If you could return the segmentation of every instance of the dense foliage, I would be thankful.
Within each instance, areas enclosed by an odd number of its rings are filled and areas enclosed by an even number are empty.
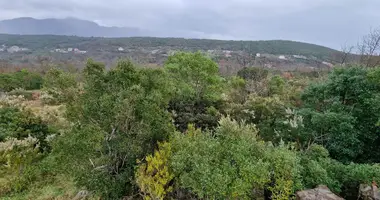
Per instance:
[[[49,48],[66,48],[75,46],[80,49],[101,49],[114,51],[114,47],[126,46],[134,48],[147,48],[151,47],[155,48],[162,47],[174,47],[179,50],[202,50],[217,49],[237,51],[240,50],[250,51],[250,53],[264,53],[275,54],[298,55],[307,55],[319,58],[329,58],[334,53],[338,53],[338,51],[325,47],[306,43],[282,40],[264,41],[228,41],[218,40],[196,39],[172,38],[137,37],[123,38],[97,38],[93,37],[89,38],[69,36],[61,36],[47,35],[43,36],[33,35],[29,36],[11,35],[0,34],[0,43],[9,46],[15,45],[38,50]],[[95,44],[97,48],[93,48]]]
[[[378,148],[378,144],[380,144],[380,132],[379,128],[376,124],[380,116],[380,85],[372,80],[376,71],[357,67],[352,67],[345,69],[335,69],[329,76],[328,80],[322,83],[310,85],[303,94],[304,107],[300,112],[304,116],[305,130],[309,134],[309,138],[313,140],[317,139],[317,143],[324,144],[331,154],[333,158],[346,162],[356,161],[359,162],[380,162]]]
[[[219,115],[217,108],[221,107],[220,97],[222,92],[222,79],[218,73],[218,66],[211,59],[206,57],[199,52],[195,53],[189,53],[181,52],[169,57],[165,65],[165,69],[168,73],[175,86],[175,92],[174,96],[169,103],[169,109],[173,115],[174,123],[180,131],[185,131],[189,123],[194,124],[200,128],[207,129],[216,128]]]
[[[0,74],[0,91],[8,92],[15,89],[20,88],[27,90],[32,90],[39,89],[41,88],[43,83],[43,79],[41,75],[37,73],[26,71],[28,70],[20,70],[20,71],[12,73],[4,73]]]
[[[73,198],[78,189],[88,192],[88,197],[107,199],[251,199],[267,198],[284,200],[295,198],[295,192],[322,184],[326,185],[334,192],[348,199],[357,199],[359,184],[375,181],[380,182],[380,131],[380,68],[370,69],[354,66],[333,69],[328,76],[280,75],[262,68],[245,68],[234,77],[220,77],[216,63],[201,53],[188,53],[180,52],[169,57],[163,69],[139,68],[129,61],[120,61],[114,68],[107,70],[104,64],[89,60],[81,74],[74,74],[55,69],[49,71],[44,75],[43,94],[39,100],[49,97],[53,103],[39,104],[32,109],[17,97],[7,95],[0,105],[0,176],[0,195],[14,196],[37,190],[46,186],[58,184],[61,177],[66,177],[77,190],[68,198]],[[63,109],[63,113],[45,116],[37,109],[57,108]]]
[[[113,199],[132,192],[132,186],[134,178],[134,169],[137,159],[143,159],[145,155],[152,152],[156,146],[158,141],[162,141],[168,138],[169,133],[173,131],[169,114],[165,109],[170,97],[170,85],[167,84],[165,74],[162,70],[142,69],[137,69],[129,62],[119,62],[116,68],[106,72],[103,65],[90,60],[84,70],[83,92],[67,104],[67,117],[74,124],[72,133],[65,135],[59,140],[56,152],[64,162],[69,162],[73,158],[80,163],[72,169],[74,176],[78,177],[78,183],[91,190],[98,191],[106,198]]]

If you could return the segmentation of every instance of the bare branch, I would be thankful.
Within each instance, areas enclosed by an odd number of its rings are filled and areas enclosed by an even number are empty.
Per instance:
[[[380,64],[379,51],[380,53],[380,29],[371,29],[370,33],[362,38],[362,41],[358,44],[358,48],[360,55],[360,63],[367,67],[372,67],[376,66]]]

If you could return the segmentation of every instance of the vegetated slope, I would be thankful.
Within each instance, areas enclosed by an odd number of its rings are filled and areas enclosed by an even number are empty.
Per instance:
[[[257,41],[227,41],[221,40],[199,39],[169,38],[141,37],[115,38],[87,37],[68,36],[46,35],[16,35],[0,34],[0,45],[4,44],[8,46],[16,45],[35,50],[74,47],[90,51],[93,51],[98,49],[107,50],[115,50],[115,47],[134,48],[166,48],[182,50],[220,50],[243,51],[253,53],[284,54],[287,55],[298,55],[313,56],[321,59],[328,58],[333,54],[339,51],[318,45],[300,42],[281,40]]]
[[[23,45],[30,49],[51,48],[56,48],[60,46],[79,44],[81,48],[89,48],[95,45],[124,45],[142,47],[156,47],[160,46],[175,47],[180,47],[185,49],[198,50],[220,49],[236,51],[241,50],[248,51],[252,53],[285,54],[291,55],[295,54],[299,55],[312,56],[323,59],[328,58],[335,50],[321,46],[298,42],[277,40],[271,41],[252,41],[254,42],[238,41],[206,40],[202,39],[166,38],[148,38],[144,37],[128,38],[113,38],[116,37],[146,36],[155,36],[155,34],[146,30],[141,30],[137,28],[125,27],[111,27],[101,26],[95,22],[73,18],[57,19],[53,18],[45,19],[36,19],[28,17],[18,18],[0,21],[0,34],[33,35],[44,35],[42,36],[20,36],[0,35],[0,45],[6,43],[17,45]],[[111,39],[90,38],[92,37],[107,37]],[[67,37],[69,36],[82,36],[80,37]],[[61,35],[61,37],[51,35]],[[89,38],[80,38],[82,37],[91,37]]]

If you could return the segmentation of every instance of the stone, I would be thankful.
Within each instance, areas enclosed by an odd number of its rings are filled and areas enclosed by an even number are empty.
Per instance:
[[[297,200],[345,200],[332,192],[330,190],[327,186],[321,185],[314,189],[305,190],[296,192],[296,196]]]
[[[73,200],[79,200],[86,199],[88,197],[89,193],[87,190],[81,190],[83,191],[79,191],[75,197],[74,196]]]
[[[361,200],[380,200],[380,192],[376,183],[374,182],[370,185],[364,184],[360,184],[359,189],[359,196]]]

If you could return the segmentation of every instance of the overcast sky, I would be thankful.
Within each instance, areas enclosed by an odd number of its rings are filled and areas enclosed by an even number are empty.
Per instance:
[[[380,0],[0,0],[0,20],[21,17],[50,18],[57,18],[74,17],[94,21],[102,25],[134,27],[153,31],[158,36],[244,40],[285,39],[315,43],[339,49],[344,44],[356,44],[360,37],[368,32],[372,28],[380,27]]]

